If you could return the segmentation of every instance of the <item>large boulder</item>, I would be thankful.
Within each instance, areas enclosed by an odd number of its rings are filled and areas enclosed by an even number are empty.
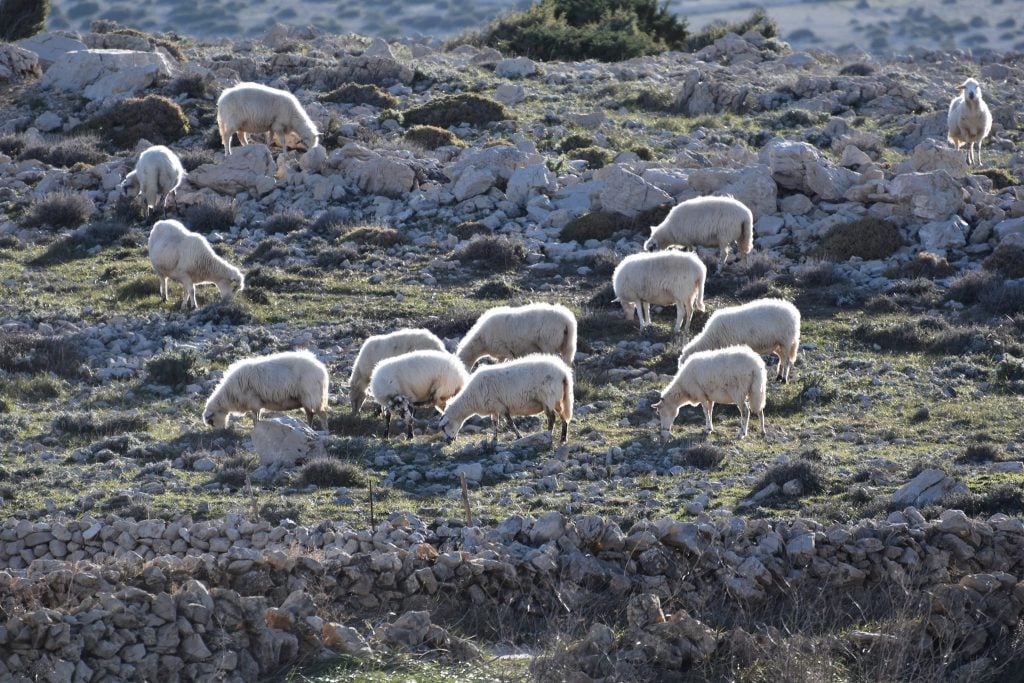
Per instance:
[[[21,48],[32,52],[37,55],[40,65],[44,70],[64,55],[70,52],[86,50],[88,46],[80,40],[56,33],[42,33],[17,41],[16,45]]]
[[[530,199],[539,194],[554,192],[557,188],[557,183],[554,176],[543,162],[515,169],[508,182],[506,190],[506,196],[509,201],[518,206],[525,209]]]
[[[932,221],[944,220],[959,212],[964,203],[962,185],[945,170],[938,170],[925,173],[904,173],[893,178],[889,185],[889,190],[897,203],[897,211],[923,220]]]
[[[902,507],[908,506],[921,507],[927,505],[940,503],[948,495],[955,493],[965,493],[969,492],[964,484],[949,477],[939,469],[925,469],[899,489],[892,494],[891,504]]]
[[[942,145],[933,139],[927,139],[915,146],[911,156],[896,167],[894,171],[896,175],[903,173],[918,172],[927,172],[943,170],[960,181],[968,174],[968,167],[966,163],[966,157],[963,151]]]
[[[262,196],[272,191],[276,185],[275,174],[277,168],[270,150],[264,145],[258,142],[234,147],[231,154],[218,163],[201,165],[188,174],[188,181],[196,187],[212,189],[218,193],[233,195],[243,192],[248,192],[255,197]]]
[[[827,200],[832,201],[841,199],[843,194],[858,176],[851,171],[834,166],[822,156],[815,146],[805,142],[796,142],[777,138],[771,141],[759,151],[759,161],[771,169],[772,177],[780,188],[818,195]]]
[[[715,194],[728,195],[744,203],[751,211],[755,220],[762,216],[776,213],[778,188],[768,167],[758,164],[738,170],[714,169],[694,169],[689,172],[688,181],[691,188],[702,195]]]
[[[0,83],[17,83],[40,77],[42,73],[37,55],[30,51],[11,44],[0,44]]]
[[[496,145],[496,146],[480,149],[467,148],[456,161],[449,165],[445,170],[446,174],[451,178],[457,178],[468,168],[486,169],[493,173],[497,181],[501,183],[507,183],[516,169],[543,162],[544,158],[540,154],[524,152],[515,147],[507,145]]]
[[[664,204],[671,204],[675,202],[672,196],[633,173],[620,166],[613,166],[599,175],[608,184],[599,194],[600,209],[609,212],[618,213],[627,217],[633,217],[640,213]]]
[[[45,73],[38,84],[42,87],[64,92],[78,93],[90,100],[99,101],[130,96],[152,85],[158,77],[169,77],[172,72],[172,65],[162,53],[124,50],[87,50],[63,53]]]
[[[537,67],[534,61],[526,57],[511,58],[503,59],[496,64],[495,68],[495,72],[497,76],[505,78],[519,78],[536,75],[537,71]]]
[[[966,246],[968,225],[957,215],[949,219],[927,223],[919,228],[918,237],[924,251],[945,255],[947,249],[958,249]]]
[[[496,179],[494,174],[488,169],[472,167],[465,170],[459,177],[455,183],[452,191],[456,200],[460,202],[475,196],[485,193],[493,187]]]
[[[324,455],[323,439],[303,422],[289,416],[263,418],[258,421],[252,432],[253,447],[259,457],[261,466],[270,466],[293,467],[301,460],[305,460]]]
[[[402,198],[416,186],[416,171],[406,162],[397,158],[385,157],[376,152],[354,143],[349,143],[330,154],[329,165],[339,168],[345,178],[355,184],[361,192],[393,198]]]

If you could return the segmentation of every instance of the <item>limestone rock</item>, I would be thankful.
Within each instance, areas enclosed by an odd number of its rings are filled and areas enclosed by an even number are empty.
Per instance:
[[[101,50],[87,49],[62,54],[45,73],[39,82],[40,87],[66,92],[78,93],[90,100],[99,101],[130,96],[151,85],[159,77],[169,77],[172,72],[172,65],[162,53],[124,50]]]
[[[66,53],[84,50],[88,47],[83,41],[57,33],[45,32],[17,41],[16,45],[21,48],[32,52],[36,54],[40,65],[44,70],[55,62]]]
[[[1001,242],[1008,239],[1019,237],[1024,237],[1024,217],[1017,217],[1003,220],[996,224],[993,229],[999,241]]]
[[[262,196],[272,191],[276,185],[275,177],[277,166],[270,151],[265,145],[258,143],[234,147],[231,154],[218,163],[201,165],[188,174],[189,182],[196,187],[212,189],[221,194],[235,195],[240,192],[248,192],[255,197]]]
[[[897,202],[897,211],[907,212],[914,217],[930,221],[936,221],[946,219],[959,211],[963,205],[962,185],[943,169],[924,173],[908,173],[897,175],[890,183],[890,192]]]
[[[328,622],[323,625],[321,636],[325,646],[340,654],[344,654],[359,657],[368,657],[372,655],[372,650],[364,638],[353,628],[336,623]]]
[[[664,204],[675,204],[672,196],[633,173],[620,166],[613,166],[610,171],[601,177],[608,183],[599,195],[601,210],[618,213],[631,218],[642,212]]]
[[[504,145],[499,145],[491,147],[478,149],[467,148],[459,158],[446,169],[447,175],[452,178],[458,177],[468,168],[486,169],[493,173],[498,182],[507,182],[516,169],[538,163],[543,163],[544,159],[540,154],[524,152],[515,147]]]
[[[947,249],[954,248],[961,248],[966,246],[968,225],[958,216],[953,216],[951,219],[933,222],[921,226],[918,232],[918,237],[924,250],[930,252],[938,254],[945,254]]]
[[[318,173],[323,170],[326,165],[328,157],[326,150],[322,145],[318,144],[306,152],[300,157],[299,162],[300,168],[308,173]]]
[[[253,446],[260,458],[260,463],[267,466],[276,465],[287,467],[295,466],[298,460],[312,458],[323,454],[323,443],[319,435],[302,422],[289,416],[282,416],[261,419],[252,431]]]
[[[940,170],[945,171],[958,180],[962,180],[968,173],[965,154],[961,151],[943,145],[932,139],[927,139],[916,145],[910,158],[898,165],[894,171],[895,174],[914,172],[928,172]]]
[[[778,187],[769,168],[760,164],[755,164],[736,171],[721,169],[694,169],[689,172],[688,181],[691,188],[702,195],[712,194],[729,195],[745,204],[751,211],[756,222],[763,215],[774,214],[777,210]]]
[[[519,103],[526,99],[526,91],[522,85],[506,83],[496,87],[493,95],[494,99],[506,105],[511,106]]]
[[[518,57],[514,58],[503,59],[496,64],[495,69],[496,76],[507,78],[520,78],[535,75],[538,70],[535,62],[527,57]]]
[[[10,44],[0,44],[0,83],[17,83],[36,78],[42,75],[42,70],[40,66],[38,56],[29,50]]]
[[[518,168],[514,171],[509,179],[506,190],[506,198],[521,208],[525,209],[529,200],[534,196],[541,193],[553,193],[557,188],[557,182],[545,164],[541,163]]]
[[[961,483],[946,476],[941,470],[933,469],[926,469],[892,494],[891,502],[895,505],[921,507],[927,505],[940,503],[946,495],[953,493],[967,492],[966,487]]]
[[[452,191],[457,201],[463,201],[467,199],[487,192],[494,184],[496,179],[494,174],[485,168],[470,167],[463,172],[455,183]]]

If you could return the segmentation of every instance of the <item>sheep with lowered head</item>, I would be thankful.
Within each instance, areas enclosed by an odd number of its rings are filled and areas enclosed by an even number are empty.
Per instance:
[[[683,347],[679,360],[680,368],[689,357],[698,352],[719,349],[740,344],[748,346],[754,351],[761,354],[775,354],[779,359],[777,379],[787,383],[791,367],[797,359],[800,337],[800,312],[794,305],[784,300],[767,298],[717,310],[708,319],[702,331]]]
[[[675,245],[690,247],[705,246],[719,248],[720,256],[717,271],[721,271],[726,262],[730,246],[735,242],[744,265],[753,247],[753,216],[749,208],[741,202],[729,196],[710,196],[689,199],[673,207],[662,223],[651,228],[651,236],[644,244],[645,251],[653,251]]]
[[[948,133],[948,141],[958,149],[967,144],[967,164],[980,163],[981,144],[984,138],[988,136],[992,126],[992,115],[987,105],[982,98],[981,85],[973,78],[969,78],[958,87],[960,94],[953,98],[950,104],[947,117]],[[976,144],[977,154],[972,154]]]
[[[409,440],[413,439],[413,423],[412,406],[418,404],[431,404],[442,413],[447,402],[463,388],[469,379],[469,375],[461,361],[455,356],[445,351],[431,350],[418,350],[383,360],[374,367],[370,381],[370,392],[374,399],[384,409],[385,421],[383,438],[388,439],[392,414],[397,413],[404,419]]]
[[[270,133],[271,141],[276,137],[283,151],[287,150],[286,144],[287,134],[295,132],[309,150],[318,145],[319,133],[315,125],[295,96],[289,92],[250,82],[244,82],[222,91],[217,103],[217,121],[226,156],[230,155],[232,134],[237,134],[242,145],[248,143],[247,134]]]
[[[688,337],[694,309],[704,311],[703,295],[707,268],[697,255],[673,250],[649,254],[633,254],[623,259],[616,268],[612,278],[616,301],[620,302],[627,320],[632,319],[635,310],[638,314],[641,331],[651,323],[650,306],[675,304],[677,310],[674,331],[675,335],[679,335],[685,318],[685,332]]]
[[[176,196],[176,191],[186,174],[179,158],[173,151],[162,145],[155,145],[148,148],[141,153],[133,171],[129,172],[121,184],[121,189],[126,195],[143,197],[148,215],[160,203],[161,213],[166,213],[166,204],[168,196],[172,195]]]
[[[567,364],[573,364],[577,342],[577,323],[574,314],[562,305],[542,303],[532,303],[518,307],[501,306],[493,308],[483,313],[459,343],[456,353],[469,369],[482,357],[489,356],[499,361],[526,356],[532,353],[548,353],[557,355]]]
[[[403,328],[390,333],[370,336],[365,340],[358,353],[353,366],[349,382],[350,399],[352,414],[357,414],[365,400],[373,369],[382,360],[419,350],[445,351],[444,343],[429,330],[420,328]]]
[[[499,421],[503,415],[519,439],[523,437],[512,420],[512,415],[531,415],[543,412],[548,418],[547,432],[552,433],[556,415],[562,419],[561,443],[566,443],[568,424],[572,420],[574,399],[572,369],[558,357],[548,354],[532,354],[525,357],[494,365],[482,367],[472,374],[463,390],[448,402],[438,426],[448,442],[453,441],[468,418],[473,415],[489,415],[494,429],[493,442],[497,444]]]
[[[216,254],[204,236],[187,230],[183,224],[175,220],[162,220],[154,224],[148,240],[148,249],[151,262],[160,279],[160,292],[164,302],[169,299],[169,279],[183,284],[184,294],[181,306],[183,311],[191,305],[193,309],[197,308],[195,284],[215,283],[224,301],[230,299],[236,291],[242,290],[244,286],[244,276],[240,271]]]
[[[285,411],[302,408],[311,427],[317,419],[323,429],[327,429],[328,381],[328,369],[311,353],[305,350],[286,352],[240,360],[230,365],[206,404],[203,415],[204,424],[217,428],[226,428],[230,414],[253,413],[254,424],[261,419],[263,410]]]
[[[766,433],[764,417],[767,381],[765,364],[762,358],[747,346],[737,345],[718,350],[695,353],[687,358],[672,381],[661,394],[661,400],[653,405],[660,419],[660,437],[663,442],[670,434],[672,425],[682,405],[702,405],[705,417],[705,432],[713,432],[712,414],[715,403],[737,404],[741,415],[740,438],[747,436],[750,417],[752,411],[760,416],[762,436]]]

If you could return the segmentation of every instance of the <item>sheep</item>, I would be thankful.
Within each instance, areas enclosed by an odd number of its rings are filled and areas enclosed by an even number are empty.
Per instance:
[[[445,351],[433,350],[418,350],[383,360],[374,367],[370,381],[370,392],[376,402],[383,408],[385,417],[384,439],[388,439],[392,414],[396,412],[401,414],[407,429],[407,437],[411,440],[413,436],[412,405],[417,404],[430,404],[442,413],[447,402],[463,388],[469,379],[469,375],[461,361],[453,355]]]
[[[984,138],[988,136],[992,126],[992,115],[987,105],[982,98],[981,86],[975,79],[969,78],[957,88],[960,92],[950,103],[947,117],[948,133],[948,141],[958,149],[965,144],[967,145],[967,164],[980,163],[981,144]],[[977,156],[971,154],[975,145],[977,145]]]
[[[176,196],[176,191],[186,174],[179,158],[173,151],[163,145],[154,145],[143,151],[139,158],[133,171],[129,172],[120,185],[122,193],[133,197],[140,195],[144,198],[147,218],[153,209],[160,203],[161,214],[165,214],[167,198],[170,194]]]
[[[691,355],[699,352],[723,348],[738,344],[748,345],[755,352],[765,354],[774,353],[779,359],[777,379],[787,383],[790,371],[797,358],[800,335],[800,312],[792,303],[779,299],[760,299],[742,305],[720,309],[712,313],[701,332],[683,347],[679,360],[680,368]]]
[[[685,333],[688,338],[694,309],[704,311],[703,294],[706,277],[706,265],[694,254],[672,250],[658,253],[630,255],[621,261],[614,271],[612,279],[616,300],[621,303],[626,320],[631,320],[635,310],[638,314],[641,331],[651,323],[650,304],[663,305],[675,304],[677,309],[674,334],[679,336],[685,317]]]
[[[552,434],[556,413],[562,420],[561,443],[566,444],[568,425],[573,415],[573,376],[571,368],[557,356],[546,354],[531,354],[522,358],[480,368],[470,376],[468,383],[447,405],[438,426],[448,443],[454,440],[470,415],[489,415],[494,429],[493,443],[497,444],[500,417],[504,416],[519,439],[522,435],[512,420],[512,415],[532,415],[543,411],[548,419],[547,432]]]
[[[456,352],[467,368],[472,368],[481,357],[488,356],[500,361],[521,357],[535,352],[559,355],[566,364],[573,364],[577,342],[577,324],[574,314],[565,306],[543,303],[532,303],[518,307],[500,306],[484,312],[459,343]]]
[[[148,244],[149,256],[154,269],[160,278],[160,292],[163,302],[169,299],[169,278],[181,283],[185,292],[180,309],[185,310],[191,305],[193,309],[197,308],[195,285],[209,283],[216,284],[223,300],[229,300],[235,292],[244,289],[244,276],[238,269],[228,263],[215,253],[204,236],[187,230],[183,224],[176,220],[162,220],[155,223],[150,233]]]
[[[702,405],[705,417],[705,432],[713,432],[712,414],[715,403],[728,403],[737,405],[741,414],[740,439],[747,435],[751,411],[760,416],[762,437],[766,434],[764,415],[766,396],[767,373],[763,359],[746,345],[736,345],[717,350],[694,353],[686,359],[671,382],[661,394],[661,400],[652,406],[660,418],[660,437],[663,442],[671,434],[671,427],[682,405]]]
[[[230,415],[252,412],[254,427],[261,418],[263,410],[283,411],[302,408],[311,427],[317,419],[323,429],[327,429],[328,369],[311,353],[305,350],[286,352],[240,360],[230,365],[205,405],[203,420],[207,426],[224,429]]]
[[[419,350],[445,351],[445,347],[442,341],[429,330],[403,328],[390,333],[370,336],[364,342],[358,353],[353,366],[349,383],[351,410],[353,415],[357,414],[364,402],[372,371],[377,364],[384,359]]]
[[[237,134],[241,144],[248,144],[247,133],[265,133],[269,131],[271,142],[276,136],[283,151],[287,151],[286,138],[288,133],[295,132],[309,150],[318,145],[319,131],[295,96],[286,91],[273,88],[258,83],[244,82],[222,91],[217,103],[217,121],[226,156],[231,154],[231,139],[233,134]]]
[[[741,202],[729,196],[708,196],[687,200],[673,207],[662,223],[651,228],[651,236],[644,244],[645,251],[654,251],[676,245],[691,247],[702,246],[719,246],[720,256],[717,271],[720,272],[727,259],[730,245],[735,241],[744,266],[753,247],[753,217],[750,209]]]

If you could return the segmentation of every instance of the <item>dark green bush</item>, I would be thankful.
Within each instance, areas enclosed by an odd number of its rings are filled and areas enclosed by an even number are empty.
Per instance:
[[[418,125],[409,129],[404,135],[405,139],[409,142],[415,144],[428,150],[434,150],[440,147],[447,146],[457,146],[461,147],[465,146],[458,137],[449,131],[435,126],[422,125]]]
[[[565,154],[578,149],[594,146],[595,142],[593,138],[584,134],[571,134],[562,141],[559,145],[559,151]]]
[[[304,484],[317,486],[318,488],[349,487],[361,487],[365,485],[365,477],[358,467],[350,463],[343,462],[334,458],[324,457],[314,459],[306,463],[301,469],[300,478]]]
[[[750,16],[743,20],[730,23],[715,23],[708,26],[699,33],[688,37],[684,44],[683,49],[687,51],[697,51],[712,44],[730,32],[741,36],[749,31],[756,31],[766,38],[772,38],[778,36],[778,24],[767,15],[764,9],[755,9]]]
[[[50,9],[50,0],[0,0],[0,41],[11,42],[30,37],[45,30],[46,24]]]
[[[512,114],[501,103],[486,97],[470,93],[464,93],[453,95],[447,95],[436,98],[406,111],[402,117],[406,126],[423,125],[434,126],[444,129],[464,123],[476,126],[512,118]]]
[[[982,266],[985,270],[997,272],[1007,278],[1017,279],[1024,278],[1024,248],[1017,245],[1004,243],[996,247],[992,254],[985,259]]]
[[[375,106],[383,109],[394,108],[398,106],[399,102],[398,98],[386,92],[376,85],[370,84],[365,85],[353,83],[348,83],[320,96],[321,100],[327,102]]]
[[[1018,186],[1022,184],[1020,179],[1015,176],[1011,173],[1003,169],[986,169],[979,172],[979,174],[987,177],[992,180],[994,189],[999,190],[1009,187]]]
[[[394,228],[378,226],[360,226],[354,228],[343,235],[339,240],[343,241],[386,248],[405,243],[406,239],[404,235]]]
[[[572,159],[578,159],[586,161],[590,169],[599,169],[611,162],[614,157],[611,151],[599,146],[589,146],[591,147],[578,148],[566,155]]]
[[[117,149],[131,149],[143,138],[155,144],[172,144],[190,132],[188,119],[179,105],[169,98],[157,95],[148,95],[141,98],[130,98],[117,102],[78,128],[84,131],[91,131],[108,140]]]
[[[32,374],[51,373],[67,378],[78,378],[80,368],[87,359],[79,340],[72,337],[59,336],[55,337],[23,332],[7,332],[0,336],[0,370],[13,373],[19,372]]]
[[[843,66],[839,72],[840,75],[861,76],[872,76],[876,71],[875,67],[870,64],[862,62],[857,62]]]
[[[51,243],[44,252],[29,263],[35,266],[45,266],[87,257],[91,249],[119,244],[125,246],[133,246],[138,244],[133,238],[131,225],[117,220],[100,220],[90,224],[83,230],[78,230]]]
[[[211,164],[216,162],[215,150],[203,148],[190,148],[180,152],[179,157],[185,170],[189,173],[202,165],[207,164]],[[218,135],[218,151],[220,148],[219,139]]]
[[[100,417],[90,413],[64,413],[54,418],[51,423],[54,430],[62,433],[83,436],[107,436],[121,434],[127,432],[138,432],[145,431],[148,422],[142,416],[126,415],[118,415],[107,417]]]
[[[183,223],[192,231],[203,233],[228,230],[235,222],[237,218],[237,209],[232,202],[217,200],[213,201],[206,201],[194,204],[183,210]]]
[[[450,230],[450,233],[460,240],[467,240],[477,235],[489,235],[493,232],[484,224],[477,221],[465,221],[460,223]]]
[[[286,211],[272,215],[259,226],[268,234],[286,234],[300,230],[306,227],[309,223],[306,217],[301,213],[294,211]]]
[[[866,217],[844,224],[835,226],[823,237],[815,253],[818,257],[836,261],[845,261],[855,256],[868,260],[887,258],[904,245],[898,227],[887,221],[870,217]]]
[[[472,262],[495,271],[504,271],[517,269],[525,260],[527,252],[525,245],[520,241],[511,239],[505,235],[497,236],[476,236],[461,250],[456,254],[456,258],[463,263]]]
[[[625,227],[626,221],[618,214],[600,211],[594,211],[573,219],[562,228],[559,234],[559,239],[564,242],[575,240],[581,244],[590,239],[604,240],[610,239],[615,232]]]
[[[99,140],[95,135],[86,134],[67,137],[56,137],[41,144],[25,145],[18,154],[19,159],[35,159],[52,166],[68,168],[78,163],[93,165],[105,160],[107,156],[99,147]]]
[[[166,91],[173,96],[183,95],[188,98],[193,99],[205,99],[210,93],[210,89],[211,83],[200,74],[193,74],[189,75],[184,75],[174,79],[167,84]]]
[[[669,11],[666,3],[660,4],[655,0],[541,0],[525,11],[513,13],[496,21],[482,36],[483,42],[500,50],[547,61],[597,59],[603,61],[617,61],[661,52],[667,49],[681,49],[688,35],[686,20]]]
[[[707,470],[712,470],[717,468],[725,458],[725,452],[721,449],[715,446],[708,444],[702,444],[685,449],[675,460],[675,464],[690,467]]]
[[[510,299],[521,291],[519,287],[506,280],[503,279],[499,280],[493,280],[486,282],[476,289],[473,296],[479,299],[489,299],[505,301]]]
[[[828,478],[822,465],[811,457],[802,456],[789,462],[775,465],[768,469],[751,489],[750,494],[755,494],[773,482],[781,487],[787,482],[795,479],[801,482],[803,495],[820,493],[824,491],[828,483]]]
[[[898,277],[913,280],[919,278],[933,279],[952,276],[956,271],[945,258],[930,252],[922,251],[917,254],[914,259],[901,265],[894,274]]]
[[[183,386],[194,382],[198,377],[198,353],[193,349],[184,349],[186,350],[165,352],[151,358],[146,364],[147,378],[149,382],[174,387]]]
[[[61,192],[48,194],[33,203],[21,222],[24,227],[39,227],[46,226],[59,229],[77,227],[87,222],[96,209],[92,202],[84,194]]]

